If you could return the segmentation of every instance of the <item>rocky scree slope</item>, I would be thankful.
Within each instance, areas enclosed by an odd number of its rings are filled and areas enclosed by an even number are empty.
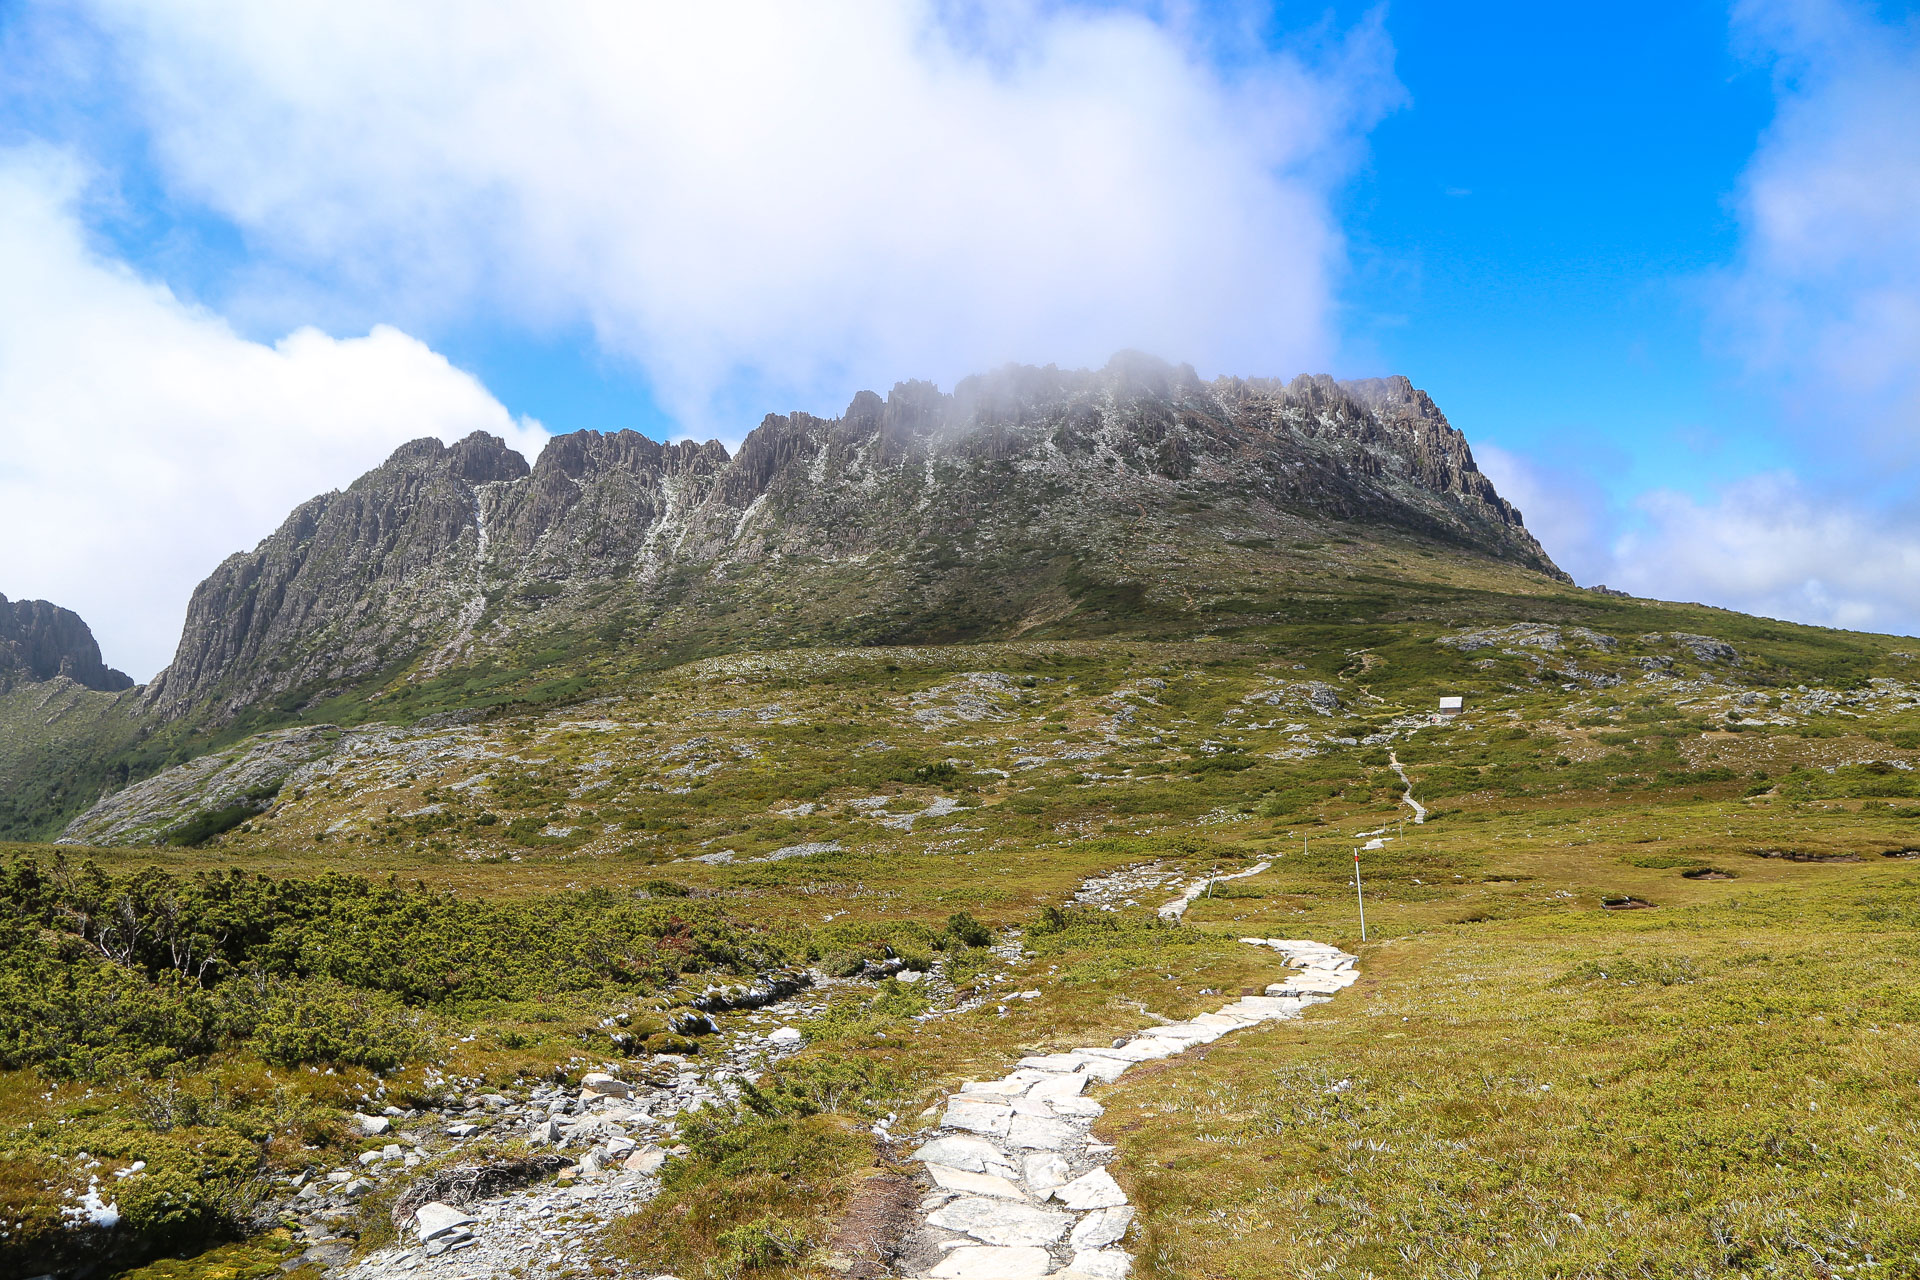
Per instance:
[[[195,592],[176,658],[145,694],[151,712],[221,723],[254,705],[292,711],[332,694],[587,637],[660,653],[795,642],[886,643],[1097,629],[1165,602],[1243,590],[1192,571],[1197,548],[1266,549],[1236,566],[1246,582],[1326,558],[1315,538],[1371,531],[1565,581],[1432,401],[1402,378],[1340,383],[1326,377],[1202,382],[1190,368],[1124,355],[1097,372],[1018,367],[964,380],[948,395],[921,381],[898,384],[887,399],[862,391],[839,419],[771,414],[731,456],[719,442],[660,444],[638,434],[583,431],[553,438],[532,467],[496,438],[478,433],[450,447],[430,439],[410,443],[347,489],[311,499],[255,550],[228,558]]]
[[[98,644],[86,623],[75,613],[43,600],[10,601],[0,594],[0,694],[19,684],[51,681],[63,677],[93,691],[112,692],[128,689],[135,683],[126,674],[105,665]]]

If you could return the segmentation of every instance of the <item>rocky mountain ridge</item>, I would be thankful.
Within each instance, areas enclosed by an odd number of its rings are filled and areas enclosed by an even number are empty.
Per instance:
[[[65,677],[86,688],[110,693],[130,688],[134,682],[125,674],[106,665],[91,629],[78,614],[43,600],[10,600],[0,594],[0,694],[19,683],[45,682]]]
[[[146,693],[147,705],[166,720],[199,713],[216,722],[268,701],[291,708],[370,682],[425,677],[552,636],[664,647],[691,636],[714,648],[734,640],[863,643],[1010,635],[1167,598],[1196,609],[1223,592],[1253,590],[1271,561],[1241,556],[1238,587],[1189,569],[1221,546],[1283,548],[1355,526],[1566,580],[1475,464],[1465,439],[1407,379],[1200,380],[1190,368],[1125,354],[1097,372],[1015,367],[961,381],[949,395],[924,382],[899,383],[886,399],[862,391],[839,418],[770,414],[733,455],[717,442],[662,444],[630,431],[555,436],[532,466],[496,438],[478,433],[450,447],[430,438],[409,444],[345,490],[312,498],[255,550],[230,557],[195,592],[176,659]]]

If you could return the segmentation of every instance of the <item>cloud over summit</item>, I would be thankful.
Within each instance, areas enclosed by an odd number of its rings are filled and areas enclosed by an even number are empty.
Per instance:
[[[738,416],[913,375],[947,379],[1013,359],[1092,364],[1130,346],[1233,371],[1286,373],[1325,365],[1333,347],[1330,312],[1344,247],[1328,198],[1355,158],[1359,136],[1399,95],[1380,24],[1369,21],[1308,58],[1257,50],[1225,62],[1209,35],[1123,7],[834,3],[651,6],[605,3],[475,9],[456,3],[164,4],[99,0],[93,10],[124,56],[168,183],[232,221],[266,252],[327,272],[339,288],[403,314],[430,317],[480,305],[536,327],[590,324],[604,348],[641,366],[666,406],[692,428],[738,438]]]

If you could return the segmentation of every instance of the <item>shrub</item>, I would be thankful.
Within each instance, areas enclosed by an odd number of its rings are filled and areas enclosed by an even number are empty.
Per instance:
[[[613,1229],[612,1239],[621,1254],[644,1261],[651,1271],[670,1269],[676,1274],[727,1277],[793,1262],[824,1240],[846,1199],[849,1178],[870,1160],[870,1141],[828,1116],[791,1117],[747,1115],[693,1121],[681,1130],[691,1155],[665,1166],[660,1194]]]
[[[268,1062],[282,1066],[323,1063],[365,1067],[384,1072],[422,1054],[430,1044],[420,1017],[389,998],[351,988],[329,978],[283,984],[265,1003],[246,1043]]]
[[[175,846],[194,847],[241,824],[262,812],[261,806],[243,804],[224,807],[217,810],[200,812],[183,824],[166,833],[166,843]]]
[[[423,1024],[412,1011],[584,991],[659,992],[686,973],[756,974],[788,960],[795,941],[747,932],[712,908],[682,900],[642,901],[608,890],[503,901],[480,900],[335,874],[285,881],[228,871],[183,877],[151,869],[121,877],[59,861],[48,872],[27,858],[0,868],[0,1068],[41,1067],[56,1076],[99,1079],[129,1072],[151,1073],[244,1041],[275,1062],[331,1061],[385,1069],[424,1049]]]
[[[236,1134],[215,1130],[201,1132],[197,1141],[170,1138],[150,1148],[146,1170],[123,1181],[117,1189],[117,1202],[127,1227],[157,1248],[180,1248],[244,1230],[265,1189],[257,1149]]]
[[[890,1103],[904,1091],[905,1081],[891,1066],[867,1058],[828,1054],[809,1054],[780,1061],[759,1084],[743,1085],[742,1100],[754,1113],[768,1117],[813,1115],[832,1111],[868,1117],[886,1113]]]
[[[950,915],[944,933],[957,945],[969,947],[985,947],[991,945],[993,936],[990,930],[969,913],[962,911]]]

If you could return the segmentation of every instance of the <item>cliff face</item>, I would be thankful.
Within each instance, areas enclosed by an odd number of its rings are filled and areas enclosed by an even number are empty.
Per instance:
[[[41,600],[10,601],[0,594],[0,694],[21,682],[44,682],[63,676],[86,688],[109,693],[130,688],[134,682],[123,673],[106,666],[97,643],[86,623],[76,613]]]
[[[1427,397],[1402,378],[1339,383],[1327,378],[1200,381],[1190,369],[1123,355],[1098,372],[1016,367],[961,382],[950,395],[922,382],[900,383],[886,399],[862,391],[839,418],[770,414],[731,457],[719,443],[663,445],[631,432],[556,436],[532,467],[495,437],[477,434],[453,446],[416,440],[347,489],[310,500],[255,550],[228,558],[195,592],[176,660],[148,692],[148,705],[169,718],[203,710],[219,719],[266,700],[298,703],[390,674],[430,675],[539,636],[593,633],[645,647],[728,628],[763,643],[1009,634],[1070,614],[1091,595],[1196,594],[1223,589],[1195,568],[1206,547],[1366,529],[1565,579],[1475,465],[1465,441]],[[1279,571],[1235,562],[1245,574]]]

